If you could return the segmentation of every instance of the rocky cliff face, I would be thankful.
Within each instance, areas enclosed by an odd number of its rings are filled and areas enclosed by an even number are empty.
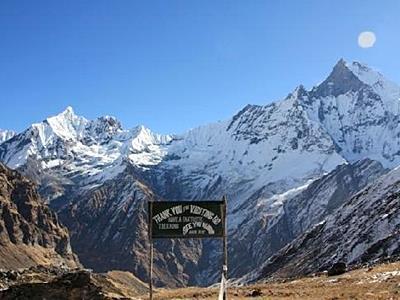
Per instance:
[[[326,80],[309,91],[300,85],[283,100],[263,106],[249,105],[228,120],[198,127],[181,135],[159,135],[142,126],[125,131],[116,118],[105,116],[92,121],[76,115],[72,108],[31,126],[23,132],[0,144],[0,160],[29,176],[39,184],[39,193],[58,211],[71,230],[73,244],[85,263],[94,269],[123,268],[133,270],[141,279],[146,277],[146,201],[151,198],[169,200],[218,199],[227,193],[230,232],[231,274],[239,276],[248,271],[252,264],[242,265],[246,258],[253,257],[258,264],[305,230],[331,213],[350,196],[384,170],[371,162],[332,170],[343,164],[351,164],[361,159],[369,158],[377,161],[388,169],[400,164],[399,148],[400,144],[400,88],[377,72],[359,63],[348,63],[340,60]],[[196,241],[185,243],[169,241],[159,245],[156,266],[171,273],[155,272],[159,283],[178,284],[209,284],[217,280],[218,250],[214,250],[216,241]],[[329,183],[319,182],[320,186],[311,182],[323,178]],[[249,256],[238,255],[240,250]],[[169,277],[180,278],[171,282]],[[322,177],[332,172],[331,177]]]
[[[335,214],[331,214],[323,221],[315,225],[305,233],[301,235],[268,260],[259,270],[251,274],[247,279],[254,280],[261,280],[270,276],[279,277],[291,277],[326,270],[336,262],[343,262],[350,266],[392,258],[399,258],[400,252],[400,169],[396,168],[387,174],[382,176],[356,194],[348,201],[338,208]]]
[[[148,201],[162,200],[157,196],[142,182],[138,178],[133,168],[128,166],[125,171],[112,180],[97,188],[92,189],[73,199],[69,204],[59,208],[60,217],[70,230],[73,248],[84,265],[102,273],[108,270],[127,270],[131,271],[143,280],[147,280],[149,275],[148,262],[149,245],[148,238],[148,218],[147,209]],[[180,286],[192,283],[190,278],[194,273],[201,255],[201,244],[197,241],[166,240],[164,241],[155,241],[154,256],[155,265],[154,269],[155,279],[155,284],[159,285],[166,284],[170,286]]]
[[[71,251],[68,232],[66,228],[60,224],[55,214],[43,203],[42,203],[33,183],[15,171],[9,169],[0,163],[0,250],[1,254],[0,259],[0,268],[12,269],[31,266],[37,264],[65,264],[72,267],[79,265],[78,261]]]
[[[388,171],[378,162],[367,159],[350,164],[340,165],[331,172],[304,186],[269,198],[259,194],[247,202],[246,206],[238,208],[232,216],[245,213],[247,217],[238,226],[236,230],[231,233],[232,238],[230,256],[241,262],[232,266],[232,276],[240,277],[262,265],[268,258],[314,225],[322,221],[328,216],[335,213],[338,208],[349,200],[352,195]]]

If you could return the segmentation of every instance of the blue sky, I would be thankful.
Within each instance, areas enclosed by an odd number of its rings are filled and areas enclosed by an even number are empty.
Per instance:
[[[167,0],[153,1],[125,0],[61,1],[1,0],[0,8],[0,128],[20,131],[31,124],[63,110],[66,106],[72,105],[77,113],[91,119],[107,114],[116,116],[126,129],[141,123],[159,133],[178,133],[199,125],[229,118],[248,103],[265,104],[284,97],[300,83],[310,88],[325,78],[335,63],[342,57],[348,60],[358,60],[377,68],[394,81],[400,83],[400,1],[345,0],[325,1],[291,1],[287,0],[271,1],[215,1]],[[375,32],[378,40],[373,48],[363,49],[357,45],[358,34],[366,29]]]

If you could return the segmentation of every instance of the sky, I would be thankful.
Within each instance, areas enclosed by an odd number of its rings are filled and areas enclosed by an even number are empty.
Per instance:
[[[230,118],[248,103],[264,105],[283,98],[300,84],[310,88],[325,79],[339,58],[363,62],[379,70],[393,81],[400,83],[400,1],[350,0],[311,0],[297,1],[287,0],[243,1],[203,0],[162,0],[158,1],[144,0],[47,0],[0,0],[0,128],[21,131],[30,125],[62,111],[68,106],[72,106],[77,114],[92,120],[103,115],[112,115],[118,118],[126,129],[142,124],[159,133],[181,133],[193,127]],[[370,30],[377,38],[373,47],[363,48],[358,45],[359,33]]]

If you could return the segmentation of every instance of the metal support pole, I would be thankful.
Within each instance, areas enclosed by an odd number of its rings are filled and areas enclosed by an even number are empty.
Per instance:
[[[152,300],[153,300],[153,244],[151,240],[150,242],[150,263],[149,270],[150,274],[149,279],[149,295],[150,293],[149,299]]]
[[[228,260],[227,241],[228,230],[227,225],[227,217],[226,213],[227,209],[227,200],[226,196],[223,196],[224,208],[223,207],[224,226],[223,245],[223,256],[224,254],[223,263],[223,273],[225,280],[225,284],[226,282],[227,283],[228,277]],[[227,300],[227,285],[228,284],[226,284],[224,290],[224,295],[223,300]]]

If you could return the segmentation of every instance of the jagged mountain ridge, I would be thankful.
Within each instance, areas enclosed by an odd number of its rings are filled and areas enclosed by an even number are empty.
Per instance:
[[[74,114],[72,108],[68,108],[61,114],[34,125],[0,147],[0,159],[13,168],[23,165],[31,155],[40,160],[43,168],[61,172],[88,187],[89,183],[98,184],[114,177],[121,172],[124,159],[141,168],[160,171],[156,181],[166,181],[158,190],[162,193],[168,181],[161,175],[172,172],[179,177],[179,182],[196,182],[197,189],[181,189],[179,196],[183,198],[197,198],[209,196],[203,191],[208,190],[219,195],[233,189],[232,198],[247,198],[256,190],[272,182],[279,182],[275,192],[281,192],[302,184],[331,170],[337,165],[346,161],[354,161],[367,157],[380,161],[387,167],[396,166],[400,161],[398,150],[400,89],[377,72],[359,63],[348,64],[341,59],[324,82],[309,91],[300,86],[284,100],[264,106],[248,105],[230,120],[196,128],[180,136],[174,135],[163,136],[155,134],[142,126],[129,130],[123,130],[119,122],[113,117],[102,117],[94,121],[89,121]],[[289,177],[286,171],[288,165],[293,169]],[[297,161],[307,161],[307,164],[296,164]]]
[[[341,164],[368,157],[375,159],[388,168],[400,163],[396,148],[399,142],[398,133],[398,110],[399,88],[376,72],[361,64],[339,61],[327,79],[320,85],[308,91],[300,86],[285,99],[265,106],[249,105],[229,120],[199,127],[180,135],[158,135],[141,126],[125,131],[114,117],[103,117],[92,121],[76,116],[71,107],[59,115],[36,124],[0,145],[0,160],[29,174],[40,184],[42,194],[62,211],[77,199],[83,202],[75,205],[83,210],[86,205],[81,195],[88,195],[102,189],[106,185],[118,185],[119,177],[128,167],[133,169],[135,174],[132,180],[141,182],[156,195],[164,199],[218,199],[224,194],[228,194],[230,218],[229,224],[231,233],[248,218],[261,221],[276,208],[281,201],[272,202],[267,210],[252,209],[238,213],[243,206],[260,198],[274,199],[273,196],[301,189]],[[216,256],[206,245],[201,244],[193,255],[202,261],[193,273],[182,271],[186,255],[179,255],[179,246],[172,251],[173,266],[180,277],[179,283],[207,284],[216,279],[214,270],[207,267],[208,261]],[[128,229],[111,217],[105,220],[93,219],[81,228],[73,231],[73,239],[90,228],[102,225],[114,231],[100,234],[99,239],[119,233],[123,236]],[[118,214],[123,208],[131,205],[132,195],[128,193],[118,200],[122,205],[113,207],[112,213]],[[92,250],[95,256],[101,249],[96,245],[86,248],[82,242],[81,254]],[[140,221],[144,210],[137,210],[132,217]],[[140,247],[132,240],[128,247],[134,252]],[[109,261],[104,264],[112,267],[113,262]],[[127,265],[132,271],[136,266]],[[146,275],[136,274],[141,278]]]
[[[142,155],[138,165],[143,164],[151,165],[158,162],[161,155],[160,145],[168,143],[172,137],[154,134],[142,126],[129,130],[123,130],[118,120],[110,116],[101,117],[93,121],[89,121],[82,117],[76,115],[70,106],[64,111],[56,116],[48,118],[42,122],[34,124],[24,131],[1,145],[0,155],[2,161],[12,168],[17,168],[25,165],[30,157],[40,161],[42,168],[57,171],[70,178],[89,179],[81,184],[86,186],[91,182],[101,183],[113,177],[122,171],[120,167],[123,160],[129,158],[134,164],[136,152],[151,153],[151,155]],[[143,161],[146,157],[149,160]]]

